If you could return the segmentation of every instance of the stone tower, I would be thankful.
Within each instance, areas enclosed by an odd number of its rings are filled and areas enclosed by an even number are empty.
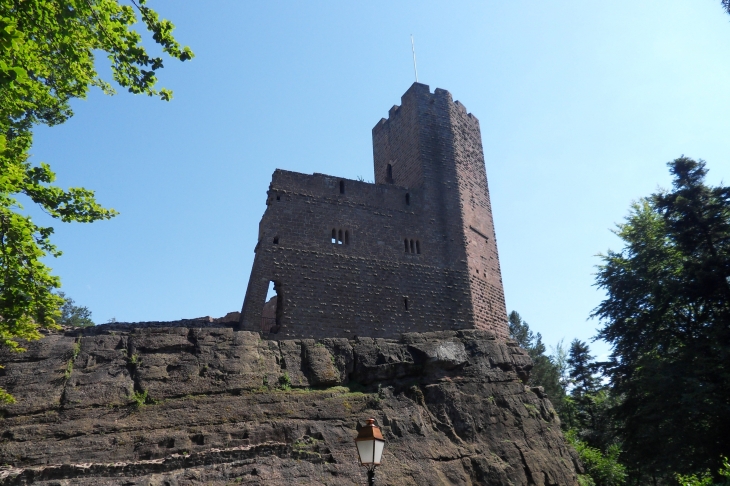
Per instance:
[[[432,94],[427,86],[415,82],[403,96],[401,106],[396,106],[373,129],[375,184],[317,174],[309,175],[276,170],[266,198],[268,206],[260,224],[256,255],[241,317],[241,329],[264,331],[282,337],[310,338],[367,336],[376,337],[396,337],[404,332],[475,328],[494,331],[501,338],[508,337],[507,318],[478,120],[445,90],[437,89]],[[278,296],[263,309],[270,282],[274,284]]]

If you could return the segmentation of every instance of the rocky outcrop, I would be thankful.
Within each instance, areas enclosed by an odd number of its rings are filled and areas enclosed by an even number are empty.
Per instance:
[[[26,354],[1,353],[0,385],[17,397],[17,403],[1,407],[0,440],[0,484],[97,485],[288,484],[364,484],[364,472],[358,465],[353,439],[366,418],[375,417],[387,441],[383,463],[377,474],[380,484],[407,485],[465,484],[514,485],[577,485],[574,452],[565,444],[554,409],[539,389],[527,389],[522,382],[532,365],[527,354],[515,345],[498,340],[488,332],[472,330],[403,335],[400,340],[364,338],[280,341],[262,340],[258,334],[214,326],[194,327],[125,326],[117,324],[51,335],[29,345]]]

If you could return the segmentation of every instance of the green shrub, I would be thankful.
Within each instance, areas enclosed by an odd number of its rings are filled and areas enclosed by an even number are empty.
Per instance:
[[[583,486],[621,486],[626,482],[627,476],[626,467],[617,461],[621,451],[617,444],[611,444],[604,453],[597,449],[589,446],[578,439],[574,430],[571,430],[566,433],[566,438],[578,453],[587,473],[583,478],[579,478],[579,483]]]
[[[730,486],[730,464],[726,457],[722,457],[722,466],[718,472],[719,476],[725,478],[719,483],[713,482],[713,478],[711,472],[708,470],[698,474],[685,475],[675,474],[675,478],[681,486]]]
[[[291,390],[291,387],[292,383],[290,378],[287,372],[284,373],[284,374],[279,377],[279,388],[286,391]]]

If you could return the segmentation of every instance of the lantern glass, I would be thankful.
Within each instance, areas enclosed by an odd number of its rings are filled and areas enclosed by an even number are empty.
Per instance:
[[[369,439],[367,440],[360,440],[356,441],[359,456],[361,464],[366,465],[379,465],[381,462],[384,445],[384,441],[377,439]]]
[[[371,439],[372,440],[360,440],[356,442],[359,456],[361,464],[372,464],[374,456],[374,446],[375,440]]]
[[[375,440],[374,443],[374,454],[373,459],[375,464],[379,465],[381,462],[381,460],[385,442],[382,440]]]

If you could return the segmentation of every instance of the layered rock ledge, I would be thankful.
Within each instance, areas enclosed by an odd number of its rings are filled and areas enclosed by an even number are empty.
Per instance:
[[[17,397],[17,403],[0,408],[0,484],[94,485],[299,484],[364,484],[364,470],[358,466],[353,440],[366,418],[375,417],[387,441],[383,464],[378,470],[378,483],[397,485],[479,484],[500,485],[577,485],[575,455],[563,439],[556,413],[540,389],[529,389],[522,383],[532,364],[525,351],[484,331],[465,330],[403,335],[399,341],[369,338],[277,341],[262,340],[258,334],[222,327],[116,326],[53,334],[29,345],[26,354],[0,353],[0,385]]]

